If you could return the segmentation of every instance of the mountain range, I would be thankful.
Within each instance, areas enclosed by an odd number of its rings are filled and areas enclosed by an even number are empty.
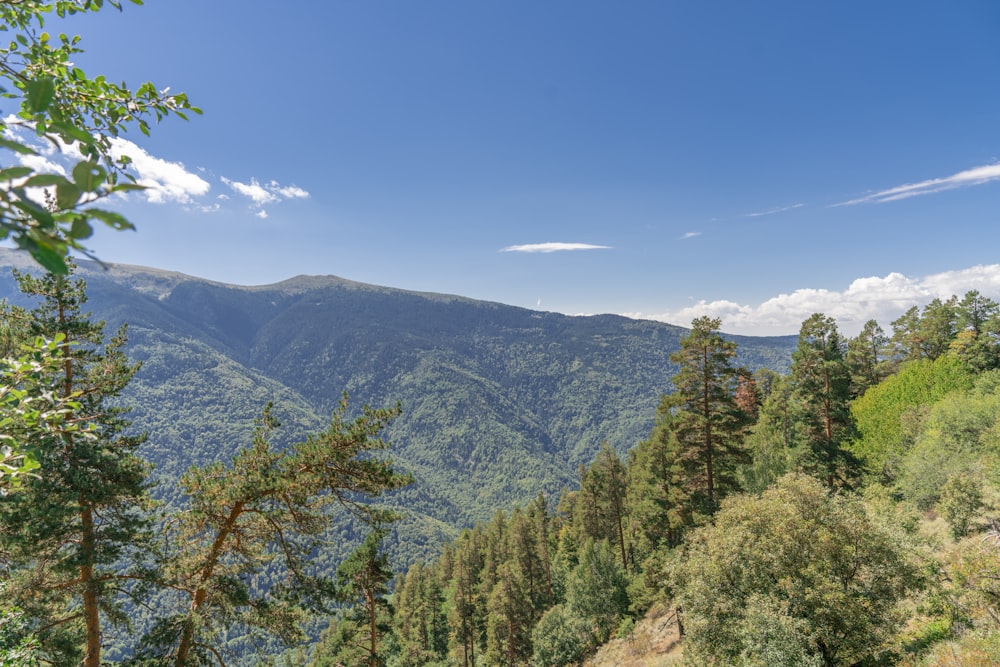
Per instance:
[[[656,409],[677,367],[668,360],[687,330],[678,326],[611,315],[569,316],[459,297],[368,285],[332,276],[299,276],[276,284],[250,287],[224,284],[157,269],[80,261],[76,274],[87,281],[90,312],[108,324],[108,333],[127,321],[130,357],[143,363],[125,396],[135,427],[150,434],[143,454],[155,464],[160,498],[178,502],[173,482],[190,464],[228,458],[249,442],[255,418],[267,401],[274,401],[284,443],[321,429],[345,391],[352,406],[386,407],[399,403],[403,411],[386,433],[399,467],[412,473],[416,482],[391,500],[409,515],[400,546],[405,561],[431,554],[456,530],[543,493],[557,499],[560,490],[575,484],[579,466],[590,462],[604,441],[623,454],[651,431]],[[787,371],[796,337],[735,337],[741,366]],[[35,270],[28,257],[14,251],[0,249],[0,297],[28,306],[7,267]]]

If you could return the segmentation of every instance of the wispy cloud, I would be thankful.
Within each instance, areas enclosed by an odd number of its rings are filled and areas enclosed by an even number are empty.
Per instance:
[[[745,214],[743,217],[748,217],[752,218],[766,216],[784,212],[800,208],[806,205],[802,203],[796,203],[796,204],[769,209],[762,211]]]
[[[838,206],[872,203],[883,203],[959,188],[973,186],[1000,180],[1000,163],[995,163],[965,170],[947,177],[931,179],[915,183],[902,185],[854,199],[836,204]]]
[[[841,332],[847,335],[855,335],[869,319],[875,319],[888,329],[891,322],[914,306],[922,306],[936,297],[944,299],[954,295],[961,296],[974,289],[988,297],[1000,301],[1000,263],[917,277],[908,277],[897,272],[881,277],[856,278],[844,291],[806,288],[778,295],[758,304],[740,304],[729,300],[701,301],[681,309],[658,314],[623,313],[627,316],[664,321],[686,326],[695,318],[704,315],[721,318],[723,330],[730,333],[752,335],[780,335],[797,333],[801,323],[813,313],[822,312],[836,319]]]
[[[610,249],[612,246],[579,243],[547,242],[545,243],[518,245],[508,246],[500,249],[500,252],[543,253],[550,253],[564,251],[572,251],[602,249]]]
[[[702,235],[702,232],[689,231],[683,234],[679,239],[684,240],[696,237]]]

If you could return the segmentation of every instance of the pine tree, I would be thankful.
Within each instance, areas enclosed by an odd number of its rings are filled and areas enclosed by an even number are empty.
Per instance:
[[[681,348],[670,356],[670,360],[681,367],[672,379],[676,390],[667,399],[673,414],[673,427],[678,446],[678,459],[686,487],[692,495],[692,500],[700,510],[710,513],[715,510],[722,495],[737,488],[735,472],[737,464],[747,459],[741,441],[749,419],[736,403],[737,370],[731,365],[736,353],[736,343],[722,337],[718,330],[721,320],[704,317],[693,320],[691,332],[681,340]]]
[[[309,575],[306,566],[331,518],[325,506],[336,501],[368,518],[380,519],[381,513],[364,505],[362,500],[408,484],[411,479],[395,472],[391,460],[370,455],[389,446],[377,437],[399,409],[375,410],[365,407],[361,415],[348,421],[346,395],[335,412],[329,429],[281,452],[270,446],[270,432],[279,425],[268,405],[260,418],[251,446],[238,453],[229,467],[219,463],[189,470],[180,481],[190,505],[174,519],[166,570],[169,586],[185,595],[187,610],[162,619],[139,647],[139,654],[151,664],[171,663],[176,667],[200,664],[219,658],[214,642],[221,632],[237,623],[288,641],[300,638],[298,623],[303,608],[323,610],[336,598],[337,588],[330,579]],[[249,586],[251,577],[267,565],[286,575],[284,581],[255,596]]]
[[[606,540],[617,547],[623,569],[628,567],[628,550],[624,532],[625,516],[626,470],[616,452],[605,441],[594,462],[588,468],[582,468],[579,497],[583,501],[578,503],[576,509],[576,519],[579,539]]]
[[[983,296],[976,290],[967,293],[958,305],[958,318],[961,329],[950,346],[976,373],[1000,367],[1000,306],[994,301]]]
[[[794,390],[801,403],[801,419],[806,431],[807,454],[799,460],[807,470],[824,480],[831,488],[848,478],[857,462],[844,445],[853,432],[853,424],[850,414],[850,374],[845,357],[845,345],[832,318],[816,313],[806,320],[800,330],[798,347],[793,354],[791,377]]]
[[[463,667],[469,667],[476,663],[477,619],[480,615],[477,610],[479,574],[482,567],[482,557],[474,538],[474,531],[466,531],[460,538],[455,552],[453,568],[453,577],[449,594],[451,605],[448,616],[448,624],[451,630],[449,643],[454,653],[458,654]]]
[[[360,628],[356,642],[366,646],[366,660],[368,667],[376,667],[380,664],[379,639],[390,628],[382,621],[389,611],[385,596],[393,574],[387,554],[382,550],[382,541],[386,533],[381,526],[376,526],[364,541],[338,568],[336,575],[337,581],[336,597],[341,602],[355,605],[357,613],[350,615]]]
[[[433,568],[417,563],[410,567],[396,588],[394,595],[394,633],[399,646],[399,667],[417,667],[443,658],[447,650],[447,622],[442,613],[443,598],[440,585]]]
[[[656,424],[650,436],[636,445],[629,453],[626,497],[629,531],[634,538],[640,557],[644,558],[662,546],[673,547],[679,544],[684,528],[688,523],[686,495],[681,483],[682,477],[677,459],[678,447],[673,426],[673,416],[668,401],[664,400],[658,408]]]
[[[149,535],[147,481],[148,466],[135,453],[145,436],[128,434],[127,409],[115,403],[139,367],[127,360],[125,327],[105,343],[103,322],[93,322],[81,309],[86,301],[84,281],[63,276],[16,274],[22,292],[43,299],[36,309],[25,313],[27,334],[59,341],[60,365],[52,380],[59,399],[73,402],[74,412],[67,421],[75,426],[31,443],[40,468],[0,506],[0,548],[13,574],[7,596],[21,603],[25,612],[36,619],[42,646],[62,661],[82,660],[84,667],[98,667],[101,663],[102,622],[124,623],[126,619],[116,605],[115,587],[132,573],[121,572],[120,563],[139,553]]]
[[[847,342],[846,361],[850,375],[850,392],[852,398],[860,396],[869,388],[876,385],[888,376],[890,372],[890,364],[882,357],[890,341],[876,320],[869,320],[858,335]]]
[[[497,581],[488,600],[489,617],[487,623],[486,661],[494,665],[505,665],[509,667],[526,663],[531,655],[531,631],[534,624],[532,606],[526,590],[523,574],[514,562],[505,562],[498,568]]]

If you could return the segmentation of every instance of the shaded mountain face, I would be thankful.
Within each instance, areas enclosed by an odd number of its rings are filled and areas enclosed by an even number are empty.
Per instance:
[[[157,474],[170,482],[192,463],[228,458],[249,440],[254,418],[268,400],[275,400],[283,438],[293,440],[321,427],[345,390],[354,406],[400,404],[403,412],[388,432],[393,457],[417,478],[416,485],[400,493],[398,500],[427,523],[461,527],[544,492],[551,495],[574,483],[579,465],[590,462],[605,440],[622,453],[649,434],[658,403],[676,369],[668,360],[687,330],[673,325],[607,315],[574,317],[437,294],[426,294],[360,284],[334,277],[299,277],[274,285],[251,287],[226,285],[154,269],[115,265],[106,270],[85,262],[76,273],[88,281],[89,309],[111,329],[129,322],[130,356],[144,363],[126,395],[135,426],[151,434],[145,453],[156,465]],[[740,364],[786,371],[796,339],[791,336],[772,338],[737,337]],[[0,296],[25,304],[6,266],[32,266],[20,254],[0,250]],[[170,485],[164,485],[163,496],[171,498]]]

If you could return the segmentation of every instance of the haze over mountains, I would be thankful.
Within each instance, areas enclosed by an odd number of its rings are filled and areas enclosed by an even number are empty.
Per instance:
[[[283,440],[299,439],[322,426],[345,390],[353,407],[401,405],[403,413],[390,428],[391,454],[417,481],[399,497],[425,535],[444,534],[543,492],[554,495],[574,482],[579,464],[590,462],[605,440],[622,453],[650,433],[656,408],[676,369],[669,359],[685,329],[672,325],[608,315],[573,317],[447,295],[421,293],[357,283],[332,276],[301,276],[271,285],[248,287],[221,284],[158,269],[82,262],[77,274],[88,281],[89,309],[112,330],[128,321],[131,358],[144,362],[126,396],[135,426],[150,433],[145,453],[165,480],[173,480],[192,463],[228,458],[249,440],[254,420],[266,401],[275,400]],[[737,337],[740,365],[786,370],[796,338],[788,336],[771,338]],[[26,256],[0,250],[0,296],[23,304],[8,267],[34,268]],[[170,500],[173,488],[166,484],[160,495]]]

